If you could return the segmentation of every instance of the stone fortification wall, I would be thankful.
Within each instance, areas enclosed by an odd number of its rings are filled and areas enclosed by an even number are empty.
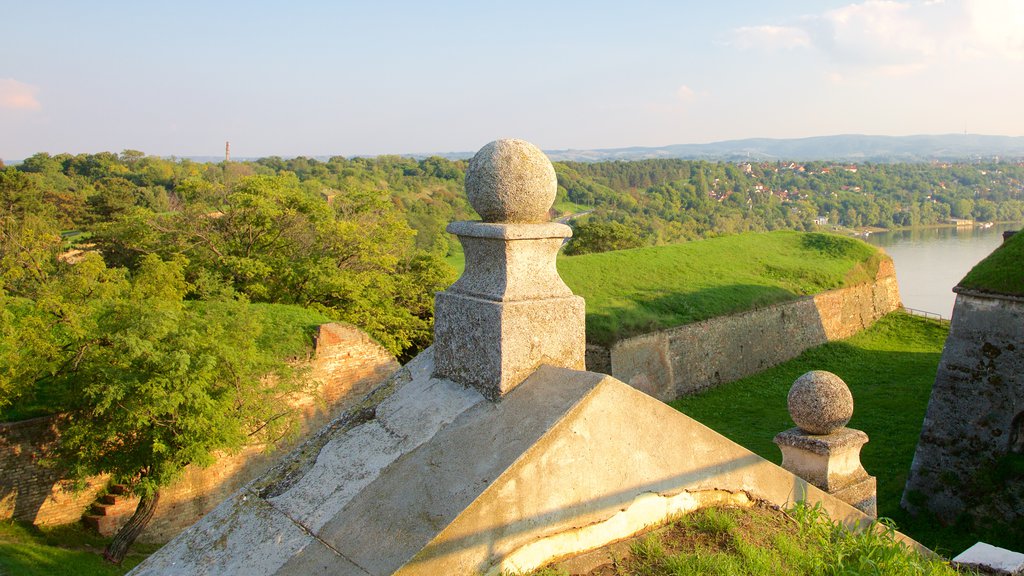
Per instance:
[[[60,524],[78,521],[96,499],[98,492],[108,484],[105,477],[91,478],[82,490],[73,493],[58,471],[43,465],[41,460],[57,438],[52,416],[18,422],[0,424],[0,519],[14,518],[39,524]],[[302,396],[295,403],[303,411],[302,424],[306,432],[318,429],[334,415],[341,413],[400,366],[390,353],[357,328],[340,324],[329,324],[320,327],[316,340],[316,351],[310,362],[309,378],[319,383],[316,396]],[[191,524],[244,484],[264,472],[277,459],[278,453],[265,453],[257,447],[251,447],[235,455],[225,456],[208,468],[188,468],[178,482],[162,491],[158,508],[142,539],[163,542]],[[125,522],[137,503],[135,498],[125,498],[109,511]]]
[[[874,282],[831,291],[793,301],[694,323],[617,342],[610,349],[610,374],[644,392],[663,400],[668,400],[745,377],[795,357],[807,349],[834,340],[848,337],[869,326],[882,316],[901,307],[894,267],[891,260],[885,259],[880,265]],[[595,350],[588,354],[588,361],[602,357]]]
[[[929,511],[948,523],[956,522],[966,512],[982,521],[989,518],[1009,523],[1024,522],[1024,477],[1014,470],[1024,459],[1024,298],[979,293],[960,289],[955,303],[950,331],[943,350],[902,503],[913,512]]]

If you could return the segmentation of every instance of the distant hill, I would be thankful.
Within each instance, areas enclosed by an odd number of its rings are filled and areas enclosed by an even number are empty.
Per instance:
[[[842,135],[789,139],[760,138],[724,141],[704,144],[683,144],[658,147],[638,147],[586,150],[551,150],[546,152],[551,159],[557,161],[599,161],[668,158],[736,161],[795,160],[805,161],[820,160],[863,162],[912,162],[938,160],[958,161],[999,158],[1024,159],[1024,137],[993,136],[969,134],[948,134],[944,135],[886,136]]]
[[[819,160],[861,162],[905,162],[990,160],[996,157],[1003,159],[1024,159],[1024,137],[995,136],[970,134],[948,134],[942,135],[884,136],[856,135],[840,135],[790,139],[755,138],[698,144],[681,144],[658,147],[628,147],[624,148],[544,150],[553,161],[572,161],[589,162],[667,158],[732,161],[763,161],[782,160],[805,161]],[[436,155],[453,160],[472,158],[473,151],[450,151],[426,153],[407,153],[398,155],[420,159]],[[190,160],[202,162],[220,162],[224,157],[208,156],[185,156]],[[333,155],[317,155],[309,157],[325,161]],[[238,161],[256,160],[256,157],[238,157]]]

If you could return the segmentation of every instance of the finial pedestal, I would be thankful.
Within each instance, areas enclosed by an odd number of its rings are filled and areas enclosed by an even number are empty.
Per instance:
[[[836,375],[823,371],[813,371],[805,374],[795,381],[789,393],[788,404],[791,417],[798,426],[780,433],[773,439],[783,454],[782,467],[832,495],[848,503],[872,517],[877,517],[876,479],[868,474],[861,464],[860,453],[862,446],[868,442],[868,437],[864,432],[844,427],[853,413],[853,399],[846,384]]]
[[[471,161],[466,176],[467,196],[485,222],[452,222],[446,230],[458,236],[467,259],[463,276],[435,299],[434,375],[474,387],[491,400],[499,399],[543,364],[585,370],[585,300],[574,295],[557,274],[555,258],[565,238],[572,236],[569,226],[545,221],[557,184],[552,166],[540,150],[524,141],[500,139],[485,146]]]

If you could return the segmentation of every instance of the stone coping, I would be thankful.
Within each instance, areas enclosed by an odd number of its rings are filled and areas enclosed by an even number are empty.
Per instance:
[[[520,223],[512,224],[490,223],[478,221],[454,221],[447,226],[446,231],[461,236],[509,240],[551,238],[567,238],[572,236],[572,229],[567,225],[555,222],[539,223]]]
[[[863,431],[847,428],[843,428],[827,435],[812,435],[795,426],[776,435],[774,443],[797,447],[821,455],[830,455],[836,451],[841,451],[853,447],[860,446],[868,442],[868,436]]]
[[[954,293],[967,296],[1005,300],[1015,302],[1020,302],[1024,303],[1024,296],[1013,295],[996,292],[985,291],[959,286],[955,286],[952,290]]]

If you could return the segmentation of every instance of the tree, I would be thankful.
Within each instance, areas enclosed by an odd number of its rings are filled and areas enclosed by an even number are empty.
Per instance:
[[[286,398],[300,386],[294,372],[282,360],[260,350],[256,343],[260,331],[245,301],[227,299],[195,305],[182,300],[188,288],[183,276],[184,260],[165,262],[152,255],[145,257],[133,279],[120,281],[117,292],[89,305],[85,330],[76,331],[62,345],[64,370],[55,372],[50,385],[65,392],[67,409],[59,420],[59,444],[54,461],[66,468],[70,479],[79,480],[105,473],[126,484],[141,498],[135,512],[104,552],[107,559],[118,564],[154,514],[162,488],[173,482],[187,465],[210,465],[218,451],[232,452],[257,441],[271,446],[290,430],[294,421]],[[92,264],[103,267],[97,258]]]
[[[588,221],[579,224],[575,227],[572,240],[565,249],[565,255],[575,255],[633,248],[645,245],[645,241],[635,227],[612,221],[605,222],[597,221]]]

